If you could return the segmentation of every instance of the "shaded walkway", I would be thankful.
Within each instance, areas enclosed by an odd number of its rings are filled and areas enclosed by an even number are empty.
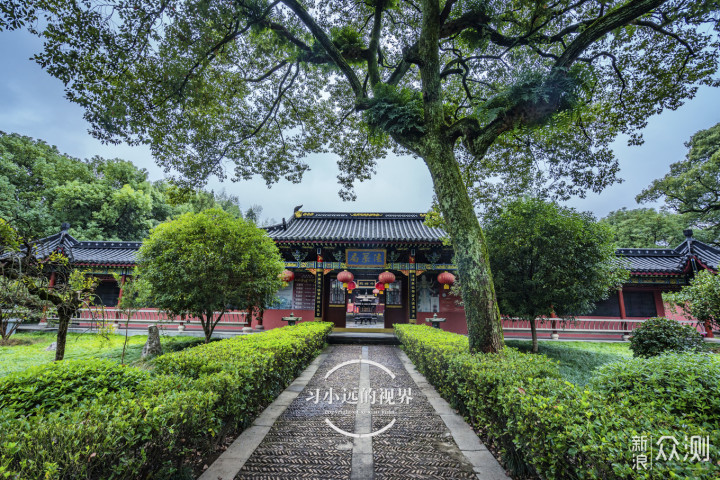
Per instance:
[[[331,347],[309,367],[203,475],[200,480],[261,479],[288,480],[302,478],[325,479],[495,479],[506,478],[503,470],[464,421],[458,417],[417,372],[400,348],[384,345],[340,345]]]

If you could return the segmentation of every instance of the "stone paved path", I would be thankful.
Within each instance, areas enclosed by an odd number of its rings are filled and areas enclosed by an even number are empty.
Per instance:
[[[345,345],[331,347],[304,378],[299,378],[270,408],[228,450],[228,455],[220,458],[200,480],[261,479],[289,480],[305,478],[320,479],[382,480],[405,479],[471,479],[492,480],[507,478],[503,470],[464,421],[454,413],[410,363],[399,347],[379,345],[375,346]]]

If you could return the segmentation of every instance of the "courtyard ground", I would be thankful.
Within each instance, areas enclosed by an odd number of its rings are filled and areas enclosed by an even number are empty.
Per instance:
[[[580,386],[585,385],[589,380],[594,370],[604,364],[623,360],[633,356],[628,342],[601,342],[579,341],[541,341],[539,345],[539,353],[559,362],[560,373],[568,381]],[[507,340],[505,344],[528,353],[531,349],[531,342],[523,340]]]
[[[201,476],[199,480],[328,478],[343,479],[470,479],[497,480],[507,478],[503,469],[462,418],[456,414],[417,371],[399,347],[383,345],[339,345],[329,347]]]
[[[23,370],[30,367],[54,361],[55,351],[46,350],[56,339],[56,332],[43,332],[41,333],[17,333],[12,336],[9,346],[0,346],[0,376]],[[65,359],[70,360],[75,359],[94,358],[109,359],[120,363],[125,336],[113,334],[102,335],[94,333],[69,333],[67,339]],[[164,351],[178,350],[202,343],[203,339],[191,336],[160,336]],[[147,338],[146,334],[128,337],[128,344],[124,363],[136,363],[140,360],[141,352]]]

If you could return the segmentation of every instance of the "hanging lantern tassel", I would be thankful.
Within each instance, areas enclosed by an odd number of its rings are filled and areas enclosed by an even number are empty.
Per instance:
[[[343,284],[343,288],[347,288],[348,287],[348,283],[346,282],[344,283]]]
[[[438,277],[438,282],[444,285],[444,289],[449,289],[451,285],[453,285],[455,281],[455,276],[452,274],[448,272],[442,272]]]

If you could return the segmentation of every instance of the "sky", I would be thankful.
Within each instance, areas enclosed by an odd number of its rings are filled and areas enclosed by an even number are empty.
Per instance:
[[[97,155],[107,158],[123,158],[148,171],[151,180],[160,180],[166,175],[155,163],[147,147],[105,145],[91,136],[81,108],[65,99],[62,83],[42,70],[30,57],[42,48],[41,40],[25,32],[0,32],[0,65],[4,66],[0,79],[0,131],[19,134],[39,139],[56,146],[61,152],[77,158],[88,158]],[[356,186],[357,201],[344,203],[338,195],[336,158],[328,154],[306,158],[311,168],[299,185],[283,181],[268,188],[262,179],[237,182],[212,180],[207,187],[216,191],[224,190],[239,197],[243,209],[255,204],[263,207],[262,218],[278,220],[290,217],[296,205],[303,205],[303,211],[408,212],[423,212],[429,209],[432,199],[432,183],[428,170],[419,158],[390,156],[381,161],[373,178]],[[650,119],[644,133],[645,145],[628,147],[622,137],[612,145],[621,167],[620,175],[625,182],[608,187],[601,194],[588,194],[586,199],[574,198],[565,203],[582,211],[591,211],[599,218],[622,207],[639,208],[634,197],[654,180],[666,174],[670,164],[682,159],[686,153],[685,143],[692,134],[720,122],[720,89],[701,88],[696,97],[675,111],[666,111]]]

